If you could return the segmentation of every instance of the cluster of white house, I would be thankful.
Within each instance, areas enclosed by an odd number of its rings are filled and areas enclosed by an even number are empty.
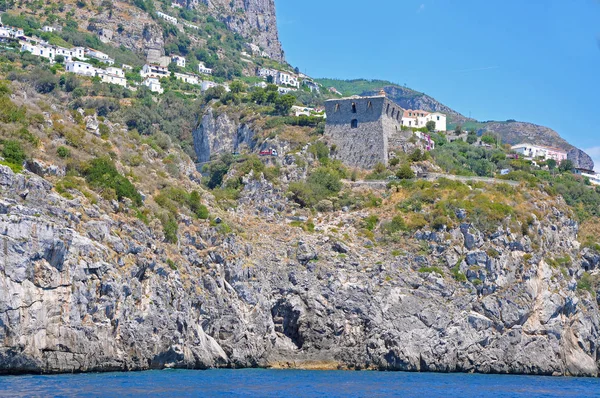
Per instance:
[[[511,147],[512,150],[518,154],[522,155],[524,158],[533,159],[531,160],[539,159],[548,160],[552,159],[559,163],[568,159],[567,152],[561,149],[545,146],[535,145],[527,143],[523,143]]]
[[[320,86],[306,75],[301,74],[297,75],[292,73],[275,69],[265,68],[257,68],[256,75],[266,80],[271,80],[273,85],[274,84],[278,86],[278,91],[282,94],[286,94],[291,91],[298,90],[302,84],[306,85],[311,91],[320,91]],[[266,83],[258,85],[263,87],[266,86]]]
[[[568,159],[568,155],[567,152],[561,149],[547,146],[537,145],[526,143],[511,146],[512,151],[522,156],[526,159],[535,161],[539,159],[545,161],[553,159],[558,164]],[[589,179],[590,183],[596,185],[600,185],[600,175],[594,171],[580,168],[576,168],[575,173]]]

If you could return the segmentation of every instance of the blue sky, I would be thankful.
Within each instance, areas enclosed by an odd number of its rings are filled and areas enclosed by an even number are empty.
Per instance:
[[[377,0],[370,2],[355,0],[276,0],[280,36],[289,62],[314,77],[385,79],[424,92],[463,114],[481,120],[500,120],[513,119],[540,124],[554,129],[569,142],[593,155],[600,171],[600,124],[596,120],[600,114],[600,0],[509,0],[497,1],[475,0]]]

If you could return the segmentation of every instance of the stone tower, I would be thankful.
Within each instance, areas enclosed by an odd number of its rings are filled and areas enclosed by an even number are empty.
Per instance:
[[[341,99],[335,99],[326,101],[325,105],[327,117],[325,133],[331,144],[336,145],[336,157],[343,161],[346,165],[368,169],[372,168],[379,162],[387,165],[390,147],[405,136],[410,137],[411,133],[402,131],[401,127],[404,110],[397,104],[386,98],[385,93],[381,91],[380,95],[368,97],[353,97]]]

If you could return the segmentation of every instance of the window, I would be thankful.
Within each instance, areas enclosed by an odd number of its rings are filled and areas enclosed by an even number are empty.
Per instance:
[[[437,121],[440,121],[440,116],[437,116]]]
[[[335,108],[335,112],[338,112],[340,109],[340,105],[338,104],[336,104]]]
[[[398,111],[396,118],[397,121],[400,121],[400,111]]]
[[[389,110],[390,106],[388,103],[386,109],[386,114],[389,114]]]
[[[369,101],[367,107],[368,110],[372,110],[373,106],[371,101]]]
[[[351,122],[351,128],[357,128],[358,126],[358,121],[357,119],[353,119]]]
[[[395,114],[395,108],[392,108],[392,110],[391,117],[394,118]]]
[[[354,103],[352,103],[352,113],[357,113],[356,104]]]

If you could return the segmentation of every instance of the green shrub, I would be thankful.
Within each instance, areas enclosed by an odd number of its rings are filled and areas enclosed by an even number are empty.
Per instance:
[[[209,212],[206,206],[200,203],[200,194],[196,191],[192,191],[189,196],[188,205],[191,211],[195,214],[197,218],[202,219],[209,219]]]
[[[179,269],[178,268],[174,261],[170,260],[172,259],[167,259],[166,262],[170,269],[175,270]]]
[[[460,271],[460,265],[458,264],[454,267],[451,270],[453,278],[459,282],[466,282],[467,280],[465,274]]]
[[[100,123],[99,126],[99,132],[102,139],[108,139],[110,133],[110,129],[109,128],[106,124],[102,123]]]
[[[176,218],[172,214],[168,214],[161,217],[161,221],[163,228],[163,232],[165,237],[165,241],[169,243],[177,243],[178,239],[177,235],[178,233],[178,224]]]
[[[90,163],[83,171],[86,180],[90,186],[100,190],[111,189],[115,191],[116,195],[119,200],[125,197],[130,199],[138,206],[142,205],[142,197],[131,182],[119,173],[114,164],[109,158],[95,158]]]
[[[6,162],[19,166],[23,164],[26,159],[26,155],[24,150],[21,145],[18,141],[8,140],[3,142],[2,156]]]
[[[408,164],[404,164],[398,171],[395,176],[400,179],[411,179],[415,178],[415,174],[414,173]]]
[[[389,222],[382,225],[382,229],[385,233],[389,234],[393,234],[398,232],[407,230],[407,226],[402,216],[398,215],[397,215]]]
[[[376,215],[372,215],[363,219],[363,220],[362,224],[364,228],[370,231],[373,231],[379,221],[379,219]]]
[[[314,155],[316,159],[324,163],[325,159],[328,159],[330,151],[328,146],[323,142],[322,141],[318,141],[314,143],[309,147],[308,152]]]
[[[592,277],[588,272],[584,272],[577,284],[577,288],[580,290],[584,290],[589,292],[593,294],[595,294],[595,282]]]
[[[57,155],[61,158],[66,158],[70,157],[71,154],[69,149],[67,147],[61,146],[57,148]]]
[[[0,121],[4,123],[21,123],[26,121],[27,111],[25,106],[18,106],[13,103],[9,98],[5,96],[0,96]]]
[[[312,207],[322,200],[335,195],[341,190],[342,184],[339,172],[330,168],[320,167],[313,172],[309,177],[306,182],[294,182],[289,185],[289,194],[294,201],[304,207]]]

